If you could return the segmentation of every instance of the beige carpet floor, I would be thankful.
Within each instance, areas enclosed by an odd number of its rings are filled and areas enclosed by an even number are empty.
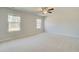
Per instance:
[[[77,38],[70,37],[64,36],[53,34],[46,33],[42,33],[40,34],[26,38],[22,38],[20,39],[8,41],[1,43],[0,44],[0,51],[3,52],[78,52],[79,50],[79,39]]]

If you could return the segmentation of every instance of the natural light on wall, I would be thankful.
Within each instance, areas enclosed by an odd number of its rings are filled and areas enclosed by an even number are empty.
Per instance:
[[[41,19],[36,19],[36,27],[37,29],[41,29]]]
[[[8,31],[11,32],[16,31],[20,31],[20,24],[21,20],[20,16],[18,16],[8,15]]]

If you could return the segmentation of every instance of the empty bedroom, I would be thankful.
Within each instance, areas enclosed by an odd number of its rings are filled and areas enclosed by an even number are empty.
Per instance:
[[[0,7],[0,52],[79,52],[79,7]]]

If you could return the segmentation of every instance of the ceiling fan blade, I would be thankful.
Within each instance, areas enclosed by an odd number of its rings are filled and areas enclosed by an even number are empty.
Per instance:
[[[54,8],[50,8],[52,9],[48,9],[50,10],[54,10]]]
[[[47,13],[51,13],[53,12],[49,12]]]

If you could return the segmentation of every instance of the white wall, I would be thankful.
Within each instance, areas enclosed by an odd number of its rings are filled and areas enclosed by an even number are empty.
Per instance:
[[[14,38],[27,36],[34,35],[40,33],[44,31],[43,26],[44,22],[43,24],[43,17],[33,14],[26,12],[14,10],[7,8],[1,8],[0,6],[0,40],[4,40],[8,38],[14,39]],[[8,14],[12,14],[17,15],[21,17],[21,31],[15,32],[8,32]],[[36,29],[36,19],[42,19],[42,28],[39,30]]]
[[[59,34],[68,36],[77,37],[79,38],[79,8],[77,7],[56,7],[53,14],[47,17],[45,21],[45,26],[46,32]]]

